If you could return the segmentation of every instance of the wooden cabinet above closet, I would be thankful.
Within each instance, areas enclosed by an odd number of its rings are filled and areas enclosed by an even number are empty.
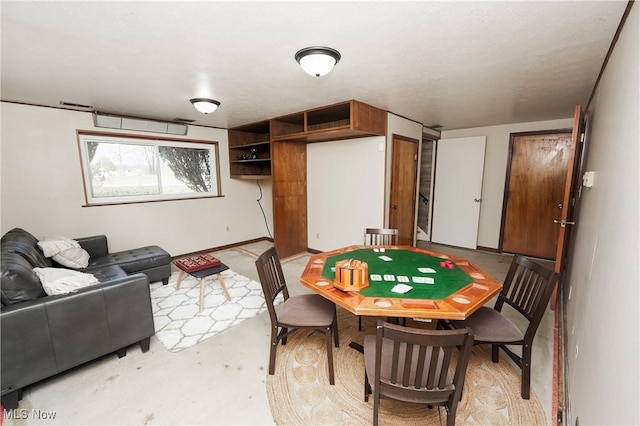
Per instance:
[[[295,141],[307,143],[339,140],[386,134],[387,120],[386,111],[355,100],[351,100],[332,105],[316,108],[234,128],[229,130],[229,149],[230,173],[232,178],[267,178],[272,176],[271,142],[280,141]]]
[[[319,142],[379,135],[386,135],[386,111],[371,106],[355,100],[332,105],[318,108],[277,118],[271,120],[271,137],[273,141],[280,140],[308,142]]]

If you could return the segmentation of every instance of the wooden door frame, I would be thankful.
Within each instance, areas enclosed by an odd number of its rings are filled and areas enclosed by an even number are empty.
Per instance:
[[[562,129],[559,129],[519,132],[510,133],[508,153],[507,164],[503,194],[502,210],[499,241],[498,251],[503,253],[503,246],[504,232],[506,217],[508,198],[509,183],[512,164],[513,148],[514,138],[524,136],[534,136],[554,134],[565,133],[571,136],[572,132],[572,128],[566,128]]]

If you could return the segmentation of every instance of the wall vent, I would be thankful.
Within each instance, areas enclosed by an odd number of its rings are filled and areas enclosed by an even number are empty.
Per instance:
[[[188,127],[187,124],[136,118],[96,112],[93,113],[94,126],[104,128],[139,131],[157,133],[177,135],[186,135]]]

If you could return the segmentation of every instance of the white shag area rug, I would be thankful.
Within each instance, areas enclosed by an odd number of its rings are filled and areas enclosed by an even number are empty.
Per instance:
[[[151,298],[154,316],[156,336],[170,352],[179,352],[215,335],[247,319],[255,316],[267,308],[260,283],[238,274],[229,269],[221,274],[231,297],[231,301],[227,300],[215,274],[206,278],[203,312],[199,312],[200,290],[200,280],[185,273],[179,290],[175,289],[178,273],[173,273],[167,285],[163,286],[161,282],[151,284]]]

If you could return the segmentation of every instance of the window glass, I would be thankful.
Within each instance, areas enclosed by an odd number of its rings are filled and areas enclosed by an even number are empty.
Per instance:
[[[88,133],[79,133],[79,142],[87,204],[107,204],[221,196],[219,179],[218,147],[216,142],[187,141],[164,139],[152,139]]]

